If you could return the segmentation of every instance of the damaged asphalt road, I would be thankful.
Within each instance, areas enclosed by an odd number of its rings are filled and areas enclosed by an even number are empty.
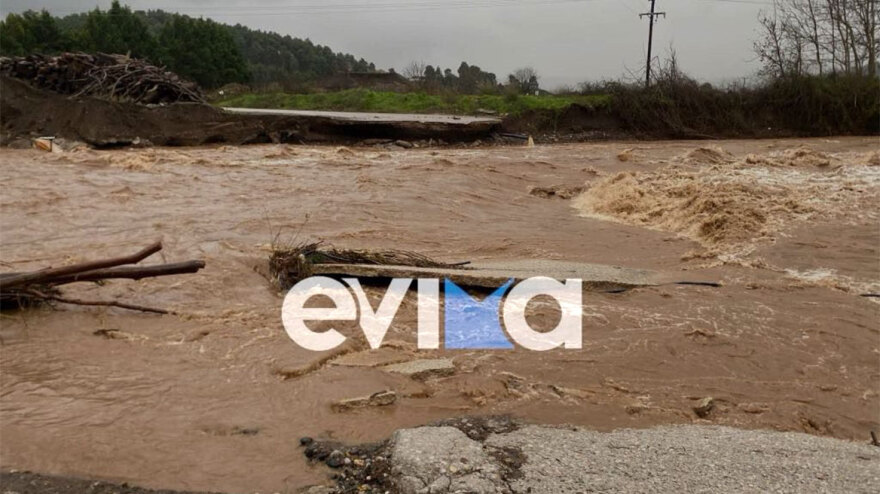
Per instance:
[[[507,493],[555,494],[602,491],[614,492],[873,492],[880,481],[880,450],[875,446],[790,432],[743,430],[728,427],[695,425],[667,426],[641,430],[629,429],[606,433],[568,426],[521,425],[504,418],[460,418],[440,422],[430,426],[397,430],[385,444],[346,448],[335,443],[323,459],[338,468],[335,486],[315,486],[305,492],[398,492],[402,494]],[[315,452],[328,448],[327,443],[313,442],[305,450],[314,460],[322,457]]]

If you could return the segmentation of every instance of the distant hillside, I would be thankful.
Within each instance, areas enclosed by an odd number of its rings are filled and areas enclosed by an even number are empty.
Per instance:
[[[375,65],[349,54],[335,52],[327,46],[317,45],[310,41],[252,29],[241,25],[232,26],[159,10],[135,11],[114,1],[109,10],[98,10],[56,18],[45,12],[28,11],[22,14],[10,14],[0,24],[0,55],[25,55],[33,53],[56,53],[62,51],[94,51],[126,53],[168,66],[172,70],[210,89],[234,82],[259,84],[278,83],[283,86],[305,82],[350,71],[361,72],[376,71]]]
[[[289,79],[306,80],[348,72],[376,72],[375,64],[366,62],[363,58],[357,59],[352,54],[335,53],[327,46],[317,45],[306,39],[293,38],[289,35],[283,36],[273,32],[256,31],[239,24],[230,27],[237,45],[247,61],[253,82],[258,83],[285,81]]]
[[[376,70],[375,65],[346,53],[337,53],[327,46],[317,45],[307,39],[302,39],[267,31],[255,30],[239,24],[233,26],[221,24],[231,35],[237,47],[247,64],[251,82],[256,84],[300,82],[347,72],[372,72]],[[158,33],[176,17],[189,17],[184,15],[167,12],[160,10],[136,11],[135,14],[143,19],[151,32]]]

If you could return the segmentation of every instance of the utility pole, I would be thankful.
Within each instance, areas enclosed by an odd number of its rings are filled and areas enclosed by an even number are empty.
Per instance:
[[[647,52],[646,75],[646,88],[650,86],[651,74],[652,46],[654,25],[656,17],[663,16],[665,19],[666,13],[664,12],[655,12],[655,4],[656,0],[651,0],[651,12],[639,14],[640,19],[646,16],[649,18],[649,24],[648,47]]]

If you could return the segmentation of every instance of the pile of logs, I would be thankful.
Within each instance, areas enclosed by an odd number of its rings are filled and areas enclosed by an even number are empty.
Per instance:
[[[65,53],[57,56],[32,55],[25,57],[0,57],[0,74],[28,81],[33,86],[71,96],[91,96],[116,101],[123,101],[144,104],[167,104],[179,102],[195,102],[204,103],[204,97],[197,85],[181,79],[175,74],[150,64],[143,60],[131,58],[125,55],[73,53]]]
[[[35,305],[44,302],[54,302],[68,304],[94,306],[107,306],[140,311],[167,314],[166,310],[123,303],[115,301],[90,301],[63,297],[58,286],[79,282],[101,282],[111,279],[130,279],[137,280],[145,278],[192,273],[196,273],[205,266],[204,261],[197,260],[175,263],[146,266],[125,266],[135,264],[160,251],[163,247],[159,241],[132,255],[27,272],[13,273],[0,273],[0,308],[21,308]]]

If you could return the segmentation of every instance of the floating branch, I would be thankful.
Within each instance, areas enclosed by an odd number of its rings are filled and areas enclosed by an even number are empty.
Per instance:
[[[111,279],[128,279],[137,280],[145,278],[195,273],[205,267],[204,261],[197,260],[149,266],[126,266],[140,262],[162,249],[161,242],[156,242],[131,255],[92,261],[54,268],[48,268],[29,272],[0,274],[0,308],[21,308],[48,301],[69,304],[93,306],[106,306],[164,314],[169,312],[165,310],[129,304],[116,301],[88,301],[63,297],[57,287],[78,282],[100,282]]]

